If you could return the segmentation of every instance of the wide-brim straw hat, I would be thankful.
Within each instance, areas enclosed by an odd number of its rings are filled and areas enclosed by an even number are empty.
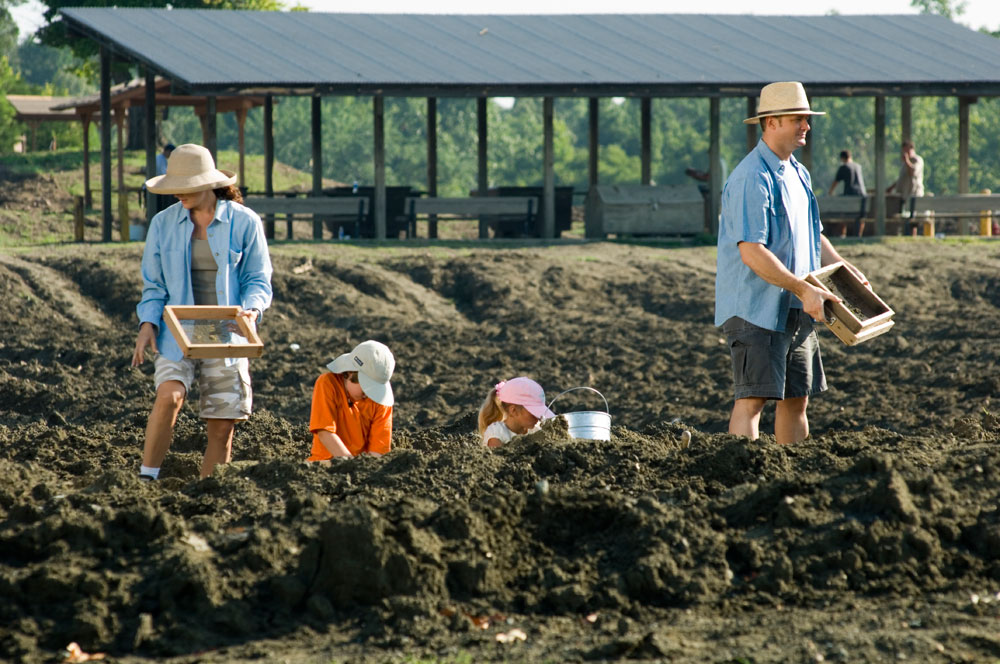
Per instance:
[[[812,111],[803,86],[800,82],[776,82],[765,86],[761,91],[756,115],[743,121],[746,125],[758,122],[761,118],[782,115],[825,115],[825,112]]]
[[[205,147],[194,144],[184,144],[176,148],[168,158],[166,173],[146,180],[146,186],[149,191],[156,194],[187,194],[224,187],[235,184],[237,179],[234,172],[217,169],[210,151]]]

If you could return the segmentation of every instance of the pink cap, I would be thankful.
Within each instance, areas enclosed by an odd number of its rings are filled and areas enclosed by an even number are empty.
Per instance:
[[[496,385],[496,393],[501,402],[520,405],[524,406],[531,414],[540,419],[546,419],[556,416],[546,405],[544,390],[538,383],[528,377],[518,377],[507,381],[502,381]]]

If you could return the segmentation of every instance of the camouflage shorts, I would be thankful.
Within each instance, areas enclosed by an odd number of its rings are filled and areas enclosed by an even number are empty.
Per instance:
[[[155,372],[154,381],[157,388],[164,382],[173,380],[181,382],[189,394],[197,372],[199,397],[199,411],[201,419],[224,419],[245,420],[251,414],[252,394],[249,372],[249,361],[245,358],[241,358],[227,367],[223,358],[200,359],[196,360],[185,358],[179,361],[172,361],[159,354],[155,360]]]

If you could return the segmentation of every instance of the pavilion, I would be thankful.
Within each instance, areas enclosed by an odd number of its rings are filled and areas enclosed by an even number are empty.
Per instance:
[[[273,164],[272,106],[275,96],[300,95],[312,97],[313,194],[321,195],[320,101],[323,96],[365,95],[373,97],[375,183],[374,218],[376,237],[386,237],[384,122],[383,103],[386,96],[428,98],[428,193],[436,194],[436,100],[440,97],[476,97],[479,107],[479,193],[486,193],[486,100],[492,96],[543,96],[543,236],[554,237],[553,98],[586,96],[590,101],[590,186],[597,185],[597,99],[605,96],[638,97],[641,101],[641,181],[650,183],[651,99],[659,97],[704,97],[710,99],[710,218],[716,220],[722,183],[719,168],[721,98],[745,97],[750,116],[761,85],[778,80],[801,80],[812,96],[870,97],[873,101],[876,228],[885,231],[886,98],[902,98],[902,138],[909,138],[911,96],[953,96],[959,98],[959,194],[968,192],[968,106],[981,96],[1000,96],[1000,41],[937,16],[560,15],[385,15],[120,8],[73,8],[59,12],[72,32],[94,39],[101,51],[102,177],[110,184],[110,62],[116,58],[142,66],[148,81],[162,75],[178,93],[206,97],[206,144],[212,147],[219,97],[229,95],[258,95],[264,98],[266,189],[270,194],[270,170]],[[105,239],[110,237],[110,186],[104,187]],[[146,114],[152,119],[155,107],[151,84],[147,86]],[[757,142],[757,127],[749,126],[748,147]],[[147,141],[148,164],[152,164],[153,141]]]

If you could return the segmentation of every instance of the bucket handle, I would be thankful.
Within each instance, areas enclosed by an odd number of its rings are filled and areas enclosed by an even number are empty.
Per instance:
[[[584,386],[580,386],[565,390],[552,399],[549,403],[548,408],[551,412],[552,406],[556,400],[565,394],[577,390],[588,390],[597,394],[604,400],[606,411],[610,415],[610,411],[607,400],[601,392],[593,388]]]

